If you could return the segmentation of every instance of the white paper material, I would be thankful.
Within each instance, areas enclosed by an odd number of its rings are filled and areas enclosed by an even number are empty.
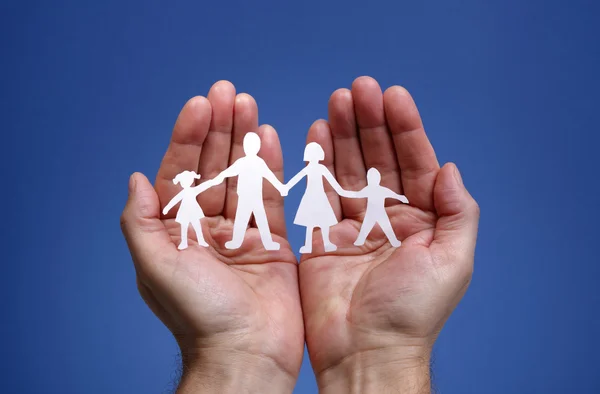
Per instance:
[[[315,227],[320,228],[323,240],[325,252],[331,252],[337,250],[337,246],[330,241],[329,236],[329,231],[330,227],[338,223],[337,219],[325,192],[323,180],[324,177],[339,195],[347,195],[336,180],[327,167],[318,162],[324,160],[324,152],[321,146],[315,142],[311,142],[306,146],[304,154],[304,161],[308,161],[308,165],[291,179],[285,186],[288,190],[298,183],[303,177],[307,177],[307,188],[303,196],[293,223],[306,227],[306,232],[305,245],[300,248],[300,253],[312,253],[312,235]]]
[[[263,200],[263,179],[269,181],[283,196],[303,178],[307,177],[307,187],[299,206],[293,223],[306,227],[305,245],[300,248],[300,253],[312,253],[312,236],[315,228],[320,228],[325,252],[334,252],[338,247],[329,240],[330,227],[338,223],[336,216],[325,192],[324,178],[340,196],[348,198],[367,198],[367,209],[359,234],[353,245],[359,246],[364,245],[367,237],[376,224],[380,225],[393,247],[399,247],[401,243],[396,237],[385,209],[385,198],[393,198],[405,203],[409,203],[406,197],[380,185],[381,175],[377,169],[371,167],[367,173],[367,186],[359,191],[348,191],[343,189],[328,169],[320,163],[324,158],[324,151],[318,143],[312,142],[305,147],[304,160],[309,163],[284,186],[258,155],[261,143],[259,136],[255,133],[246,133],[243,142],[244,155],[213,179],[196,186],[192,186],[200,176],[193,171],[184,171],[176,176],[173,182],[182,186],[183,190],[174,197],[163,210],[163,214],[167,214],[176,204],[181,203],[175,221],[181,224],[181,244],[177,247],[181,250],[188,247],[187,231],[190,223],[195,231],[200,246],[208,246],[203,236],[200,220],[205,216],[195,197],[210,187],[220,184],[228,177],[238,177],[237,187],[238,201],[234,222],[232,239],[224,244],[227,249],[236,249],[241,246],[252,215],[253,215],[265,250],[279,250],[281,245],[273,240],[268,223]]]
[[[408,204],[408,199],[403,195],[398,194],[387,188],[380,185],[381,176],[378,170],[374,168],[370,168],[367,173],[367,186],[358,192],[348,192],[348,197],[357,198],[367,198],[367,208],[359,234],[354,244],[356,246],[363,246],[368,235],[376,224],[379,224],[392,246],[398,247],[402,244],[395,235],[385,208],[385,198],[391,198],[396,199],[404,203]]]
[[[180,184],[183,190],[176,195],[167,205],[163,210],[163,215],[165,215],[177,204],[181,202],[175,221],[181,224],[181,241],[178,249],[182,250],[188,248],[188,241],[187,234],[189,225],[192,225],[196,233],[199,245],[204,246],[208,246],[203,236],[200,221],[205,215],[197,201],[196,196],[207,189],[215,185],[214,181],[208,181],[192,188],[195,179],[200,179],[201,176],[192,171],[183,171],[172,180],[174,184]]]
[[[273,240],[269,227],[263,201],[263,178],[270,182],[283,196],[287,195],[287,191],[282,184],[268,167],[264,160],[257,155],[260,149],[261,143],[259,136],[252,132],[246,134],[243,141],[243,147],[245,156],[237,160],[214,179],[217,184],[222,182],[225,178],[237,176],[238,180],[237,184],[238,204],[235,216],[232,240],[225,243],[226,249],[236,249],[240,247],[243,241],[251,216],[254,215],[256,225],[259,231],[262,242],[266,250],[279,250],[281,245]]]

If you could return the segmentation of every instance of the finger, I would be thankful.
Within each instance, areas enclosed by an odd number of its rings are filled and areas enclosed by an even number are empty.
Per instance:
[[[269,125],[261,125],[257,132],[261,139],[261,148],[258,155],[263,159],[269,168],[282,183],[284,179],[283,170],[283,156],[279,138],[275,129]],[[286,227],[284,213],[284,199],[276,188],[270,182],[264,182],[265,186],[263,193],[263,199],[267,216],[268,223],[272,233],[285,237],[286,235]]]
[[[329,124],[333,140],[335,173],[339,182],[343,189],[354,191],[362,189],[366,184],[366,172],[363,160],[356,124],[352,94],[349,89],[339,89],[332,94],[329,103]],[[343,198],[341,202],[344,217],[358,218],[366,207],[366,202],[362,199],[351,199]]]
[[[249,132],[255,132],[258,128],[258,110],[257,105],[252,96],[244,93],[237,95],[234,104],[234,115],[233,122],[232,141],[229,161],[229,165],[233,164],[236,160],[244,156],[243,143],[244,136]],[[227,190],[225,206],[223,213],[225,218],[233,219],[237,208],[238,195],[237,194],[237,177],[227,178]]]
[[[334,166],[334,153],[333,142],[330,127],[326,120],[318,120],[313,123],[309,129],[307,137],[307,144],[311,142],[317,142],[324,149],[324,159],[321,163],[326,166],[333,175],[336,176]],[[328,182],[324,182],[325,190],[329,201],[339,222],[342,218],[342,210],[340,198],[339,196]]]
[[[472,262],[477,235],[479,218],[479,206],[466,189],[458,170],[453,163],[448,163],[440,170],[435,183],[434,192],[435,209],[439,217],[436,227],[431,248],[444,247],[447,254],[453,255],[452,260],[463,260]]]
[[[198,162],[202,148],[211,120],[211,107],[209,102],[205,97],[198,96],[189,100],[182,109],[175,124],[172,134],[171,141],[163,159],[157,175],[155,186],[160,200],[165,205],[175,195],[182,189],[173,183],[175,176],[185,170],[194,171],[198,168]],[[172,212],[166,217],[174,217],[176,212]]]
[[[160,218],[160,203],[157,193],[145,176],[140,173],[135,173],[130,177],[129,186],[129,197],[121,217],[121,227],[130,250],[135,267],[142,280],[154,277],[160,268],[155,266],[153,262],[159,260],[165,260],[157,257],[177,252],[175,246],[170,237],[166,228]]]
[[[382,90],[376,80],[370,77],[358,77],[352,85],[352,94],[361,144],[364,162],[367,169],[374,167],[380,171],[383,185],[398,193],[402,194],[401,180],[398,162],[392,138],[386,123]],[[396,200],[388,199],[386,205],[400,204]]]
[[[434,211],[433,196],[433,190],[436,177],[439,170],[439,165],[434,151],[425,132],[415,103],[410,95],[403,87],[393,86],[384,92],[384,103],[386,119],[393,138],[401,174],[402,184],[404,192],[411,204],[419,208],[430,211]]]
[[[211,124],[202,149],[198,166],[198,172],[204,181],[212,179],[225,169],[229,162],[235,95],[235,87],[229,81],[219,81],[213,85],[208,94],[208,100],[211,105],[212,111]],[[226,189],[226,182],[212,187],[208,193],[202,193],[198,196],[198,200],[207,217],[221,215],[225,203]]]

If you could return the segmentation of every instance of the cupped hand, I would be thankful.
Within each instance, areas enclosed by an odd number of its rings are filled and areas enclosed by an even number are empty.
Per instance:
[[[314,234],[313,253],[302,257],[299,269],[299,275],[307,345],[320,388],[326,392],[429,392],[429,355],[434,342],[444,323],[467,289],[472,273],[479,214],[478,205],[465,188],[455,165],[450,163],[440,168],[434,151],[426,135],[414,101],[405,89],[395,86],[383,93],[374,78],[362,77],[354,81],[351,90],[341,89],[334,92],[329,103],[329,122],[317,121],[310,127],[308,141],[317,141],[325,150],[325,163],[345,190],[356,191],[366,186],[366,171],[373,166],[382,173],[381,185],[407,197],[410,205],[387,199],[386,209],[396,234],[403,244],[397,248],[392,247],[380,228],[376,226],[362,247],[353,246],[365,212],[366,200],[339,197],[330,187],[328,196],[340,222],[331,229],[331,240],[339,246],[335,253],[324,253],[320,234]]]
[[[122,215],[122,227],[130,249],[136,270],[139,291],[150,308],[173,333],[181,349],[184,365],[180,392],[192,392],[202,386],[204,392],[291,392],[301,364],[304,341],[302,315],[299,296],[296,259],[287,242],[282,197],[274,187],[265,182],[264,197],[269,224],[274,240],[282,244],[279,251],[265,251],[257,228],[248,228],[242,247],[229,251],[223,246],[231,237],[233,220],[237,206],[236,177],[212,187],[197,197],[206,217],[202,220],[203,234],[210,247],[198,247],[190,225],[188,249],[181,251],[176,250],[180,240],[180,226],[175,220],[177,206],[166,215],[160,216],[161,209],[182,189],[171,180],[183,170],[194,170],[202,176],[201,182],[212,179],[243,155],[242,142],[245,132],[256,131],[261,138],[262,146],[259,154],[279,179],[283,181],[283,159],[277,132],[270,126],[258,126],[258,112],[256,102],[247,94],[236,94],[234,86],[223,80],[213,85],[207,97],[194,97],[185,104],[175,124],[170,143],[162,162],[154,186],[140,173],[133,174],[130,180],[130,196]]]

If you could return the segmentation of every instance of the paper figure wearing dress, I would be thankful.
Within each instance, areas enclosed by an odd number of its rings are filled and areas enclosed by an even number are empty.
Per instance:
[[[404,203],[408,203],[408,199],[403,195],[398,194],[387,188],[380,185],[381,176],[378,170],[374,168],[370,168],[367,173],[367,186],[357,192],[348,192],[348,197],[357,198],[367,198],[367,206],[364,219],[357,239],[353,245],[360,246],[364,244],[368,235],[376,224],[379,224],[393,247],[398,247],[402,244],[397,238],[394,232],[385,208],[385,198],[391,198],[396,199]]]
[[[238,180],[237,187],[238,203],[235,216],[232,240],[225,243],[226,249],[235,249],[241,247],[251,216],[254,215],[256,225],[259,231],[265,250],[279,250],[281,245],[273,240],[269,227],[263,200],[263,178],[270,182],[280,192],[282,196],[288,194],[283,185],[268,167],[264,160],[258,156],[261,144],[258,134],[251,132],[244,135],[243,146],[245,156],[238,159],[228,168],[214,178],[217,184],[222,182],[225,178],[237,176]]]
[[[174,184],[180,183],[183,189],[167,204],[163,210],[163,215],[166,215],[177,203],[181,202],[175,221],[181,225],[181,241],[178,249],[182,250],[188,248],[188,228],[191,223],[196,233],[199,245],[207,247],[208,245],[203,236],[200,219],[204,217],[204,213],[196,199],[196,195],[217,184],[213,181],[208,181],[192,188],[195,179],[200,179],[201,176],[192,171],[183,171],[172,180]]]
[[[324,159],[324,152],[321,146],[315,142],[311,142],[306,146],[304,154],[304,161],[308,161],[308,165],[291,179],[286,186],[288,190],[298,183],[303,177],[307,176],[307,187],[301,201],[294,220],[294,224],[301,225],[306,227],[306,234],[305,245],[301,247],[300,253],[312,253],[312,235],[315,228],[320,227],[324,245],[324,250],[327,252],[335,251],[338,247],[332,243],[329,238],[329,228],[338,223],[337,219],[325,192],[323,180],[324,177],[339,195],[343,196],[347,196],[347,192],[343,190],[326,166],[318,163]]]

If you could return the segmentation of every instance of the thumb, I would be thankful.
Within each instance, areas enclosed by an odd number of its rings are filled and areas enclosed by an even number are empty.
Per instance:
[[[458,169],[454,163],[448,163],[443,166],[438,174],[434,187],[434,204],[439,218],[436,227],[432,246],[441,245],[448,247],[451,253],[459,253],[460,257],[473,256],[477,235],[480,212],[478,204],[469,193],[465,187]]]
[[[128,200],[121,216],[121,227],[129,248],[138,273],[143,274],[153,265],[152,260],[169,250],[174,250],[174,246],[166,229],[160,218],[160,204],[158,196],[154,188],[142,173],[133,173],[129,181],[129,195]]]

